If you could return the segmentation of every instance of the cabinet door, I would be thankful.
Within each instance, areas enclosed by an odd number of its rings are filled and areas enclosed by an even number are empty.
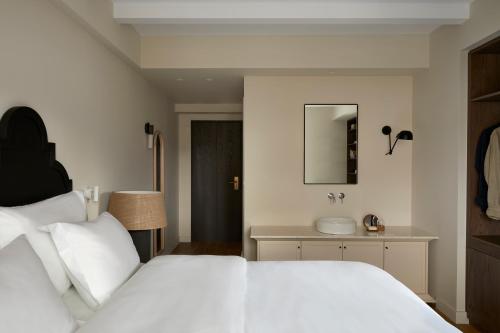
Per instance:
[[[381,268],[383,267],[383,242],[379,241],[372,242],[370,241],[347,241],[343,243],[343,261],[354,261],[367,263]]]
[[[301,248],[301,260],[342,260],[342,242],[336,241],[302,241]]]
[[[384,270],[389,273],[417,294],[427,293],[427,242],[385,242],[384,259]]]
[[[260,261],[279,261],[300,260],[300,241],[258,241],[258,257]]]

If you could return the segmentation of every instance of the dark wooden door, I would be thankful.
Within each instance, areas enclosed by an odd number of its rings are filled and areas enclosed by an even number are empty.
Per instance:
[[[191,126],[191,237],[193,242],[236,242],[242,240],[242,121],[192,121]],[[238,187],[234,183],[235,177],[238,177]]]

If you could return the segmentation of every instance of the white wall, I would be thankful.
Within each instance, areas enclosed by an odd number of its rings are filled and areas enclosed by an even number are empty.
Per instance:
[[[385,156],[388,146],[387,137],[380,132],[383,125],[391,125],[395,132],[406,129],[412,129],[412,109],[413,85],[411,77],[245,77],[244,120],[244,249],[246,258],[256,259],[255,241],[249,239],[250,225],[312,225],[316,218],[327,215],[350,216],[360,222],[364,214],[373,213],[379,215],[387,225],[411,225],[411,204],[412,142],[401,141],[392,156]],[[359,103],[359,185],[303,185],[303,104],[324,104],[347,103]],[[346,192],[344,204],[329,205],[328,192]]]
[[[459,107],[459,84],[449,84],[448,80],[459,83],[460,77],[460,65],[458,56],[449,58],[446,51],[456,40],[456,36],[448,34],[446,29],[432,35],[432,71],[428,73],[421,73],[415,76],[415,102],[414,125],[416,138],[414,146],[413,203],[413,220],[415,225],[438,235],[440,239],[430,243],[429,268],[430,266],[429,291],[437,300],[438,304],[444,304],[448,307],[455,307],[456,303],[457,269],[456,253],[457,245],[457,192],[458,166],[457,162],[458,150],[457,140],[459,125],[458,121]]]
[[[140,51],[141,47],[140,36],[132,26],[121,24],[115,21],[113,17],[113,5],[112,0],[95,0],[91,1],[73,0],[50,0],[65,11],[92,33],[101,41],[117,54],[134,66],[138,66],[140,61]]]
[[[500,34],[500,0],[477,0],[472,3],[470,20],[458,27],[443,27],[432,33],[430,40],[430,68],[417,74],[415,78],[415,104],[414,121],[415,131],[413,189],[413,203],[412,212],[414,225],[438,234],[439,240],[430,244],[430,268],[429,285],[431,294],[436,298],[438,308],[450,318],[458,322],[467,322],[465,310],[466,226],[466,177],[467,101],[467,50],[479,43]]]
[[[103,192],[124,189],[150,189],[152,185],[152,150],[146,149],[146,137],[144,133],[144,123],[149,121],[165,134],[167,141],[167,194],[169,227],[168,232],[168,246],[172,247],[177,240],[177,168],[176,151],[177,147],[176,116],[173,112],[173,105],[169,103],[162,93],[143,78],[140,73],[118,57],[52,2],[45,0],[5,0],[0,2],[0,115],[11,106],[24,105],[32,107],[40,113],[47,127],[49,140],[56,143],[57,159],[65,166],[77,189],[89,185],[99,185]],[[101,206],[106,209],[107,201],[105,196]]]

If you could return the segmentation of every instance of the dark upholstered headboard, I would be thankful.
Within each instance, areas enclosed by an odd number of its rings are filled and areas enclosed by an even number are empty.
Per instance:
[[[21,106],[12,108],[5,112],[0,121],[0,206],[13,206],[29,204],[71,191],[72,183],[63,165],[56,161],[55,144],[48,142],[46,129],[42,119],[36,111],[28,107]]]

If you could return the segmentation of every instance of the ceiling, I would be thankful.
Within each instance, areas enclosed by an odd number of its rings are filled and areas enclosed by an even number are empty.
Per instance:
[[[114,20],[124,24],[131,24],[142,36],[211,35],[306,35],[314,36],[352,34],[428,34],[441,25],[460,24],[469,18],[470,0],[112,0]],[[243,76],[248,75],[374,75],[380,74],[380,71],[347,71],[337,70],[333,73],[329,69],[275,70],[212,69],[143,69],[145,75],[166,91],[169,98],[176,103],[241,103],[243,98]],[[391,74],[401,74],[400,70]],[[388,71],[381,73],[387,75]]]
[[[118,22],[132,24],[141,35],[260,35],[264,34],[323,35],[361,33],[391,34],[398,33],[428,33],[440,25],[463,23],[469,16],[470,0],[319,0],[165,0],[114,0],[114,17]]]
[[[209,104],[218,103],[241,103],[243,98],[243,72],[231,70],[201,69],[143,69],[143,71],[148,78],[166,92],[169,99],[175,103],[205,103]]]
[[[365,76],[388,75],[410,75],[414,74],[415,70],[403,69],[337,69],[333,70],[329,69],[143,69],[143,73],[154,83],[166,92],[169,98],[172,102],[181,104],[186,103],[214,104],[219,103],[242,103],[244,90],[243,88],[245,76],[339,76]]]
[[[407,24],[403,25],[385,24],[134,24],[134,27],[139,34],[143,36],[194,36],[217,35],[223,36],[246,35],[258,36],[267,35],[281,35],[286,36],[290,35],[307,36],[340,35],[353,34],[365,34],[369,31],[370,34],[429,34],[439,26],[436,24]]]

